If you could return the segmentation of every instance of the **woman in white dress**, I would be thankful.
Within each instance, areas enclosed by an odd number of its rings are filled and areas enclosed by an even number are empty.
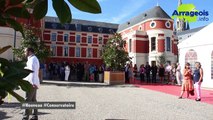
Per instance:
[[[177,65],[176,72],[176,76],[177,84],[180,85],[181,85],[181,74],[180,70],[181,72],[181,68],[179,64],[180,63],[175,64]]]
[[[65,81],[68,81],[70,72],[70,68],[69,64],[66,64],[65,69]]]
[[[102,66],[100,66],[98,71],[99,75],[99,82],[103,82],[103,78],[104,70]]]

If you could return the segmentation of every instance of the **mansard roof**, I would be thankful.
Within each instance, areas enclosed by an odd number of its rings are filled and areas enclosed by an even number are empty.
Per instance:
[[[149,19],[154,18],[162,18],[171,19],[171,17],[159,6],[155,6],[154,8],[150,9],[143,13],[135,17],[124,23],[119,25],[118,29],[118,33],[119,32],[127,28],[135,25],[136,24]]]
[[[199,27],[192,29],[187,30],[179,32],[177,32],[177,36],[182,36],[183,35],[195,33],[199,31],[205,27],[207,26],[202,26],[200,27]]]
[[[104,33],[108,34],[112,34],[117,31],[118,25],[118,24],[109,23],[103,22],[92,21],[76,19],[72,19],[72,22],[70,23],[64,24],[60,24],[59,19],[56,17],[52,17],[46,16],[44,20],[45,20],[45,28],[48,29],[52,29],[67,30],[74,31],[89,32]]]

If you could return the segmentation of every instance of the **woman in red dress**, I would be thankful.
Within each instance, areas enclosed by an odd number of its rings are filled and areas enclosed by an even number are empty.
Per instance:
[[[184,77],[183,82],[181,90],[181,93],[179,99],[181,99],[185,91],[187,92],[187,99],[189,96],[189,92],[194,90],[193,84],[192,81],[192,70],[190,69],[190,65],[191,64],[187,63],[185,64],[185,68],[183,72],[183,79]]]

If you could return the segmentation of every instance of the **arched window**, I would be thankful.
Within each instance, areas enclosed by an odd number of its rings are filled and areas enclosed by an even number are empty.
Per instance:
[[[197,60],[197,54],[194,50],[190,50],[186,53],[185,58],[185,64],[186,62],[190,63],[190,66],[193,72],[195,69],[195,63]]]
[[[213,52],[212,50],[211,59],[211,78],[213,81]]]

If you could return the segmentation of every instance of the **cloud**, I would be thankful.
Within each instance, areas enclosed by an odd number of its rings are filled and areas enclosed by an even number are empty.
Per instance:
[[[133,13],[135,12],[140,8],[147,3],[145,0],[141,1],[143,0],[128,0],[127,4],[129,5],[125,5],[122,9],[121,7],[121,11],[120,11],[118,16],[115,16],[111,18],[110,22],[114,23],[118,23],[122,21],[132,14]]]

